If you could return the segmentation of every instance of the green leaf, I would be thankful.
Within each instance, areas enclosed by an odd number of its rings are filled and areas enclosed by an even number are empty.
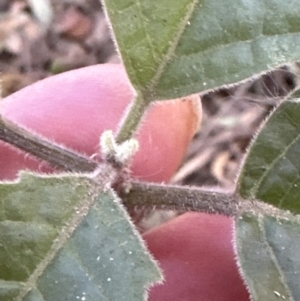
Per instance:
[[[250,214],[246,214],[237,221],[236,239],[237,251],[243,275],[245,279],[253,301],[291,300],[290,301],[300,300],[300,259],[299,255],[300,243],[300,222],[291,216],[290,220],[284,219],[280,219],[270,216],[258,217]]]
[[[239,181],[239,189],[241,196],[247,199],[259,199],[272,204],[278,207],[291,210],[294,212],[300,212],[300,116],[300,103],[298,98],[292,100],[283,102],[274,112],[268,120],[252,144],[241,173]]]
[[[290,96],[292,98],[300,98],[300,91],[298,86],[297,89],[297,90],[293,92]]]
[[[123,59],[131,80],[135,87],[145,99],[150,100],[169,99],[187,95],[201,91],[213,89],[222,85],[235,83],[246,79],[254,75],[286,63],[300,59],[300,26],[299,19],[300,11],[299,0],[284,1],[280,0],[253,0],[249,1],[229,0],[173,0],[171,4],[169,0],[103,0]]]
[[[115,195],[111,190],[101,190],[93,180],[89,178],[68,175],[59,177],[39,177],[35,175],[22,173],[19,182],[3,183],[0,186],[0,301],[17,300],[35,301],[74,300],[145,300],[146,288],[154,282],[160,280],[161,276],[158,269],[131,223],[126,212]]]

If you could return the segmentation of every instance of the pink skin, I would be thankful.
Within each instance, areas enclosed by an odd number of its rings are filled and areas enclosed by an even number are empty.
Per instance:
[[[135,94],[122,65],[106,64],[79,69],[74,72],[67,72],[39,82],[22,90],[8,97],[0,103],[0,111],[3,117],[35,132],[75,150],[91,156],[99,152],[99,138],[102,132],[109,129],[116,130],[125,110],[134,98]],[[140,149],[133,161],[132,170],[136,177],[144,180],[160,182],[168,181],[182,160],[186,147],[193,135],[198,122],[197,107],[194,102],[185,99],[181,101],[164,103],[164,105],[156,105],[151,108],[138,136],[140,143]],[[14,179],[20,169],[28,168],[43,171],[49,171],[48,167],[31,157],[25,156],[0,142],[0,152],[6,154],[0,157],[0,178]],[[169,153],[173,154],[171,160],[165,160]],[[170,129],[179,124],[176,131]],[[159,143],[163,145],[162,149],[158,148]],[[189,98],[195,99],[195,95]]]
[[[116,130],[124,111],[135,96],[123,66],[110,64],[89,67],[65,73],[39,82],[20,91],[0,102],[0,111],[3,117],[23,127],[75,150],[91,156],[98,152],[99,137],[104,130],[109,129]],[[233,220],[228,218],[197,213],[187,213],[164,225],[145,233],[144,237],[151,251],[160,263],[166,278],[165,284],[152,288],[150,295],[150,301],[212,300],[217,301],[249,301],[248,294],[238,273],[232,244]],[[157,182],[168,181],[180,163],[198,122],[195,103],[187,99],[183,101],[167,102],[152,107],[146,117],[137,136],[140,143],[140,150],[133,161],[132,168],[133,175],[137,178]],[[19,170],[26,169],[53,172],[50,167],[32,157],[0,141],[0,179],[10,180],[16,178]]]
[[[232,242],[232,236],[234,229],[234,223],[232,219],[222,216],[199,213],[186,213],[167,223],[144,234],[147,244],[154,257],[158,259],[166,280],[165,284],[156,286],[151,290],[150,301],[167,301],[171,300],[180,301],[184,300],[189,301],[231,301],[235,300],[242,301],[249,301],[249,295],[245,288],[237,269]]]

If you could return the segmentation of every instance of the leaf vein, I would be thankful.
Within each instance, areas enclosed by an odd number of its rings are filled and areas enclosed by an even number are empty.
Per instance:
[[[229,43],[220,44],[220,43],[216,46],[208,47],[207,49],[200,51],[202,50],[195,52],[191,52],[187,54],[180,54],[179,58],[185,57],[189,57],[196,56],[200,54],[210,54],[211,52],[218,51],[224,51],[224,48],[227,47],[231,47],[232,45],[245,44],[249,44],[249,45],[254,42],[256,42],[262,40],[267,37],[281,37],[298,36],[300,35],[300,31],[296,33],[277,34],[265,36],[260,36],[259,38],[249,39],[241,41],[236,41]]]
[[[43,259],[38,265],[27,281],[25,286],[16,299],[16,301],[22,301],[25,295],[34,287],[36,287],[36,283],[38,279],[42,274],[61,248],[66,244],[69,239],[71,235],[76,229],[77,227],[85,217],[87,213],[84,208],[90,209],[92,205],[93,206],[96,201],[95,194],[91,193],[88,199],[82,201],[78,207],[81,208],[80,213],[74,212],[69,221],[63,229],[61,229],[60,233],[57,238],[53,243],[50,249],[46,255]],[[97,193],[96,191],[93,193]]]
[[[149,84],[146,88],[144,92],[149,93],[150,91],[150,95],[154,91],[155,87],[159,81],[166,67],[166,66],[171,60],[175,53],[176,49],[177,46],[191,17],[194,11],[196,6],[199,2],[199,0],[195,0],[188,6],[190,6],[185,16],[182,20],[181,24],[180,24],[178,32],[173,39],[172,43],[170,43],[170,46],[165,56],[165,58],[161,63],[157,69],[156,73],[153,77]],[[147,100],[147,97],[145,97],[145,93],[143,93],[144,96]]]
[[[256,184],[253,184],[253,188],[251,189],[252,193],[253,191],[252,196],[256,196],[258,192],[260,186],[263,181],[271,171],[277,162],[286,155],[287,151],[289,150],[292,145],[299,141],[300,137],[300,135],[297,135],[296,138],[291,141],[291,143],[286,146],[280,154],[276,157],[265,171],[257,182]]]
[[[284,297],[289,297],[289,301],[295,301],[287,284],[287,279],[286,279],[284,271],[281,268],[274,251],[268,240],[264,223],[262,219],[260,217],[259,221],[259,224],[266,246],[268,252],[272,261],[273,261],[274,265],[276,268],[280,277],[280,279],[279,279],[283,286],[285,290],[285,294],[286,293],[289,295]]]

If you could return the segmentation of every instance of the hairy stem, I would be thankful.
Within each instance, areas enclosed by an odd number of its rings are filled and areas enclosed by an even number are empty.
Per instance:
[[[127,208],[144,207],[162,209],[167,209],[202,212],[214,214],[219,214],[229,216],[235,216],[238,212],[238,198],[233,192],[219,192],[193,187],[163,185],[139,182],[131,182],[130,192],[126,193],[120,190],[119,194],[125,205]]]
[[[237,215],[238,197],[233,193],[218,192],[191,187],[170,186],[139,182],[130,182],[131,188],[129,194],[121,190],[119,193],[126,207],[130,208],[139,207],[143,207],[165,209],[172,209],[188,211],[194,211],[210,213],[214,213],[231,216]],[[77,153],[71,151],[51,142],[44,140],[40,137],[35,135],[0,117],[0,140],[4,141],[51,164],[55,169],[62,169],[66,171],[81,172],[93,172],[99,164],[89,158]]]
[[[127,113],[125,118],[121,125],[121,127],[118,133],[117,132],[116,142],[120,144],[129,139],[133,136],[137,129],[149,105],[149,103],[144,100],[141,96],[138,96],[133,104],[130,108],[128,113]]]
[[[53,167],[57,169],[62,169],[66,171],[83,172],[91,172],[95,170],[98,165],[98,163],[83,155],[73,152],[58,145],[43,139],[31,133],[4,119],[0,115],[0,140],[4,141],[40,159],[47,161]]]

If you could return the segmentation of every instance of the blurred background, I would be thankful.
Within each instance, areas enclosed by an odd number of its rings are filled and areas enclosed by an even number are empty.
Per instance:
[[[105,20],[100,0],[0,0],[0,66],[2,85],[2,96],[4,97],[40,79],[69,70],[101,63],[120,63]],[[172,183],[188,185],[194,185],[227,189],[233,189],[239,170],[241,162],[253,136],[262,122],[274,107],[296,87],[298,81],[292,70],[291,66],[284,66],[254,81],[231,88],[225,88],[203,95],[202,100],[204,111],[204,118],[203,123],[190,146],[186,158],[172,180]],[[163,220],[178,214],[173,212],[159,214],[152,214],[159,223]],[[147,220],[140,224],[142,229],[148,228],[149,214]]]
[[[23,0],[19,1],[9,0],[0,0],[0,69],[2,73],[3,91],[2,93],[4,97],[35,81],[61,72],[99,63],[118,62],[119,60],[107,28],[99,0],[75,0],[71,1],[57,0]]]

